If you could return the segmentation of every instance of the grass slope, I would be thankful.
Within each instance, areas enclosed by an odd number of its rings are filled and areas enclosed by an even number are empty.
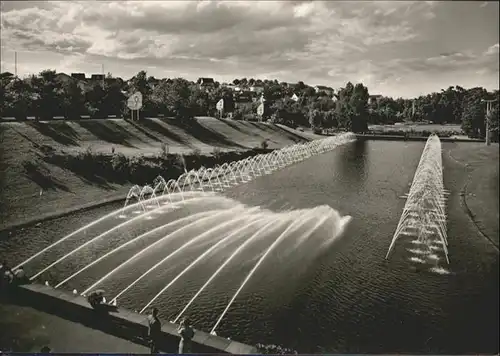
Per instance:
[[[111,149],[126,155],[154,155],[160,153],[162,144],[166,144],[170,153],[189,152],[196,149],[204,153],[210,153],[216,148],[223,150],[244,150],[260,146],[263,140],[267,140],[270,148],[279,148],[287,145],[320,137],[310,133],[302,132],[276,125],[205,118],[199,118],[188,124],[173,120],[147,119],[136,123],[120,119],[40,122],[10,122],[0,123],[0,228],[13,224],[38,218],[89,204],[123,196],[128,191],[129,187],[106,182],[94,183],[69,171],[44,162],[41,157],[43,150],[52,149],[74,153],[91,147],[93,151],[111,153]]]

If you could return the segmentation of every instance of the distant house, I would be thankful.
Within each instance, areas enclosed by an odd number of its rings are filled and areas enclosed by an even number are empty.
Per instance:
[[[71,73],[71,77],[77,80],[86,80],[86,76],[85,73]]]
[[[103,74],[92,74],[90,80],[93,81],[103,81],[105,79],[105,75]]]
[[[15,77],[13,76],[15,75],[9,72],[4,72],[0,74],[0,79],[9,78]]]
[[[299,101],[299,97],[294,93],[291,97],[292,100],[296,102]]]
[[[368,104],[372,104],[378,102],[382,97],[382,95],[370,95],[368,100]]]
[[[241,91],[241,88],[237,85],[229,83],[223,83],[221,86],[224,88],[226,88],[232,91],[236,91],[237,92]]]
[[[241,92],[237,94],[234,95],[234,98],[235,102],[240,103],[247,103],[255,101],[252,99],[256,96],[251,92],[245,91],[247,92]]]
[[[160,84],[161,80],[156,78],[150,80],[148,80],[149,84],[149,87],[150,85],[151,89],[153,89]]]
[[[70,75],[63,73],[57,73],[56,76],[56,80],[61,83],[66,83],[70,82],[74,80]]]
[[[234,93],[234,96],[233,94],[235,108],[237,108],[248,105],[250,103],[254,102],[254,96],[252,92],[246,91],[242,92]]]
[[[260,85],[254,85],[249,88],[250,91],[255,93],[260,94],[264,91],[264,87]]]
[[[314,87],[314,88],[317,94],[322,92],[331,97],[333,96],[334,92],[333,88],[325,86],[319,85],[318,85]]]
[[[213,78],[199,78],[197,82],[199,85],[200,89],[211,89],[215,87],[215,82]]]

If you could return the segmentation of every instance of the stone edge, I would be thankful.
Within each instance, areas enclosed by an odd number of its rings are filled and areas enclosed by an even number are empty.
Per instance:
[[[39,284],[31,284],[17,287],[27,294],[33,294],[33,301],[36,302],[42,296],[57,302],[72,306],[81,311],[92,313],[92,308],[85,298],[79,295],[72,294],[66,291]],[[244,354],[257,354],[258,351],[256,347],[234,341],[202,331],[196,329],[196,333],[193,342],[211,350],[215,353]],[[134,324],[139,328],[146,328],[146,317],[138,313],[121,308],[108,312],[108,314],[113,319],[122,323]],[[162,331],[166,336],[179,338],[177,331],[178,325],[166,321],[162,326]]]

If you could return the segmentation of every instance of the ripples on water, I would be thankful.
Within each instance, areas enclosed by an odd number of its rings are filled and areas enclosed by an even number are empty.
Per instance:
[[[423,143],[381,142],[375,141],[354,143],[227,191],[227,200],[216,197],[199,199],[181,209],[151,215],[147,220],[143,218],[98,240],[42,275],[53,285],[120,244],[157,227],[187,216],[185,220],[169,226],[134,243],[85,271],[64,285],[64,289],[81,291],[134,254],[183,226],[187,226],[102,283],[111,298],[156,263],[191,239],[227,221],[229,225],[206,235],[206,240],[191,245],[140,281],[118,300],[118,305],[138,310],[194,260],[228,232],[243,227],[248,220],[248,208],[262,207],[263,220],[245,229],[189,271],[153,304],[160,307],[164,319],[173,319],[196,292],[233,251],[267,221],[275,221],[260,237],[231,262],[194,302],[187,312],[199,329],[209,330],[251,269],[273,241],[291,224],[298,221],[299,230],[288,234],[281,244],[270,253],[237,298],[217,330],[217,334],[248,343],[272,343],[294,348],[301,352],[482,352],[499,350],[493,336],[498,329],[498,318],[493,318],[495,291],[491,284],[498,290],[497,255],[477,261],[483,251],[471,245],[468,227],[457,223],[463,216],[453,200],[449,201],[451,268],[435,267],[434,273],[422,272],[416,267],[423,258],[417,246],[408,246],[405,254],[396,255],[388,262],[383,259],[404,204],[402,197],[407,191],[422,151]],[[55,248],[51,254],[41,256],[27,267],[36,271],[102,232],[103,225],[93,227]],[[45,246],[47,242],[34,238],[21,249],[18,262]],[[353,217],[341,238],[334,238],[340,219],[345,214]],[[112,224],[122,223],[139,212],[129,211]],[[52,241],[62,234],[54,227]],[[462,265],[469,266],[467,270],[452,271]],[[313,207],[316,214],[303,217]],[[240,203],[246,205],[228,212]],[[15,248],[10,240],[8,250]],[[213,217],[219,209],[221,215]],[[473,250],[477,256],[467,254]]]

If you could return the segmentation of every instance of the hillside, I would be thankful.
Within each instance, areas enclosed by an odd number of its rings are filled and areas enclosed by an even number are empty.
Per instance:
[[[43,150],[51,149],[75,153],[90,148],[95,152],[111,153],[112,149],[127,155],[155,155],[161,152],[163,143],[170,153],[188,153],[194,150],[199,150],[203,153],[211,153],[216,148],[222,150],[244,150],[260,146],[263,140],[267,140],[269,148],[279,148],[287,145],[320,137],[310,133],[298,131],[278,125],[207,118],[199,118],[188,125],[175,120],[146,119],[136,123],[120,119],[36,122],[8,122],[0,123],[0,228],[25,221],[93,203],[124,196],[130,187],[106,182],[92,182],[69,171],[47,163],[41,159]]]

